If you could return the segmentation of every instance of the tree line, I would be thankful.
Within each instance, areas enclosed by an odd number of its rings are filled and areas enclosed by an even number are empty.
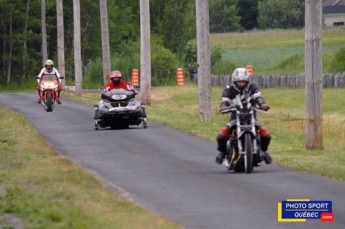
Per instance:
[[[0,61],[0,81],[1,85],[24,82],[34,77],[42,67],[41,0],[26,0],[22,1],[0,0],[0,50],[1,54]],[[209,4],[210,14],[210,33],[234,32],[256,29],[285,28],[300,28],[304,26],[304,0],[210,0]],[[188,44],[196,37],[195,0],[150,0],[150,6],[151,38],[153,57],[155,50],[163,50],[167,60],[173,57],[182,61],[186,59]],[[140,13],[138,0],[115,0],[108,2],[109,39],[111,55],[118,56],[123,56],[129,53],[138,52],[138,42],[140,38]],[[100,10],[99,1],[89,0],[80,0],[80,11],[81,17],[80,21],[82,65],[85,69],[89,63],[102,56]],[[73,78],[74,67],[73,54],[73,1],[64,1],[63,7],[64,15],[65,61],[66,75]],[[57,63],[57,26],[56,1],[46,1],[46,26],[48,46],[48,58],[52,59]],[[157,62],[162,61],[162,57],[157,57]],[[190,63],[183,63],[187,66]]]

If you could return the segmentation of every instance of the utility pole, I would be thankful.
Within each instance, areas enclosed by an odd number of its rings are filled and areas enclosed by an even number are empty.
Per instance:
[[[47,47],[47,40],[46,23],[46,0],[41,0],[41,21],[42,39],[42,54],[43,62],[42,60],[43,65],[48,58]]]
[[[107,0],[100,0],[100,11],[101,21],[102,41],[102,54],[103,74],[103,81],[104,85],[108,83],[108,76],[110,75],[111,67],[110,54],[109,35],[108,21],[107,4]]]
[[[211,68],[210,53],[209,30],[209,0],[196,0],[196,16],[197,38],[197,52],[198,74],[198,80],[199,102],[199,117],[202,119],[208,119],[212,118],[211,95]]]
[[[323,149],[323,121],[322,98],[323,79],[322,76],[322,0],[306,0],[305,3],[305,135],[306,150],[314,150]]]
[[[57,38],[58,58],[58,69],[61,75],[65,77],[65,79],[62,80],[62,85],[64,88],[65,84],[66,76],[65,73],[65,60],[64,37],[64,32],[63,13],[63,0],[58,0],[56,1],[57,21]]]
[[[75,77],[75,94],[79,96],[83,95],[82,94],[82,73],[81,54],[80,33],[80,0],[73,0],[74,30],[74,57]]]
[[[140,0],[140,32],[141,36],[140,37],[141,41],[140,50],[140,65],[141,63],[140,80],[141,102],[145,105],[151,105],[151,96],[150,92],[151,86],[151,59],[150,36],[150,17],[149,4],[149,0]]]

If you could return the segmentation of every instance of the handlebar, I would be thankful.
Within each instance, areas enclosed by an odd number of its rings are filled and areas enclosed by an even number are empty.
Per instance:
[[[222,114],[226,114],[231,112],[234,111],[243,111],[249,108],[242,108],[242,109],[238,106],[230,106],[232,107],[228,107],[220,108],[219,112]],[[253,106],[255,107],[250,107],[254,110],[262,112],[268,112],[260,108]]]

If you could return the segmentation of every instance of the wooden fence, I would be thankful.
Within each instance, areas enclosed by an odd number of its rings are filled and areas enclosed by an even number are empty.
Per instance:
[[[251,80],[259,85],[259,87],[264,88],[289,87],[292,88],[301,88],[305,87],[305,74],[285,75],[273,74],[271,75],[252,75]],[[339,73],[323,73],[323,87],[326,88],[341,87],[345,87],[345,72]],[[231,83],[231,75],[211,75],[211,86],[225,86]],[[193,82],[197,83],[197,73],[194,73],[192,79]]]

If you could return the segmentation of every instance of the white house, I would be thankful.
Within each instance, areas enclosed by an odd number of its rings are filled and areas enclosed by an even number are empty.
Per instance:
[[[323,0],[323,24],[326,26],[344,26],[345,24],[345,0]]]

